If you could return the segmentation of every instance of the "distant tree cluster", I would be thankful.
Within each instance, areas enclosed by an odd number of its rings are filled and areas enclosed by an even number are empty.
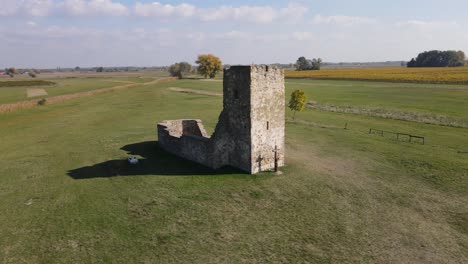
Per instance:
[[[199,64],[198,69],[197,68],[199,74],[200,74],[206,78],[211,77],[209,78],[214,78],[218,72],[222,70],[222,63],[220,59],[212,54],[200,54],[197,59],[196,63]]]
[[[322,63],[322,59],[319,58],[315,59],[309,60],[304,57],[299,57],[295,65],[297,71],[314,70],[320,70]]]
[[[184,75],[185,75],[191,71],[192,67],[192,65],[187,62],[180,62],[171,65],[168,70],[170,75],[174,77],[179,77],[177,78],[182,79]]]
[[[9,77],[14,77],[15,74],[18,74],[18,70],[14,67],[9,67],[11,68],[6,68],[5,70],[5,74],[11,76]]]
[[[464,51],[447,51],[431,50],[433,51],[428,51],[421,53],[415,58],[411,59],[411,61],[407,63],[407,67],[457,67],[464,66],[466,58]]]

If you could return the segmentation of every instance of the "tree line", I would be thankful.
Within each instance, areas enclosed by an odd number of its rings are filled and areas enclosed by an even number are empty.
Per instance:
[[[198,73],[206,78],[215,78],[216,74],[221,71],[223,67],[220,58],[212,54],[202,54],[197,57],[196,63],[198,64],[197,71]],[[168,70],[170,75],[174,77],[181,79],[187,74],[191,72],[192,68],[191,64],[187,62],[179,62],[171,65]]]
[[[316,70],[320,70],[322,63],[322,59],[320,58],[309,60],[302,56],[303,57],[299,57],[295,65],[297,71]]]
[[[431,50],[433,51],[427,51],[420,53],[417,57],[412,59],[407,63],[407,67],[460,67],[465,65],[466,56],[463,51],[455,51],[451,50],[447,51]]]

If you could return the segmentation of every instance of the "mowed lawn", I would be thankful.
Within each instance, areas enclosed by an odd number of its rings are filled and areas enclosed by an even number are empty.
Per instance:
[[[214,81],[181,80],[83,98],[0,115],[0,226],[0,262],[5,263],[89,263],[104,262],[127,263],[353,263],[467,263],[468,257],[468,129],[431,125],[358,115],[318,111],[307,109],[292,120],[292,114],[287,110],[287,166],[279,177],[270,172],[252,176],[230,168],[214,171],[170,155],[157,147],[156,122],[166,119],[201,118],[211,134],[223,105],[221,97],[173,92],[168,87],[177,87],[221,91],[222,83]],[[319,81],[324,85],[304,85],[287,81],[287,94],[299,87],[305,90],[311,100],[371,106],[376,103],[383,107],[406,108],[396,95],[406,90],[397,88],[392,96],[382,96],[380,87],[363,87],[360,83],[348,82]],[[407,107],[415,111],[430,111],[434,108],[447,115],[461,116],[466,109],[459,94],[442,85],[443,100],[427,93],[424,87],[412,87],[410,93],[415,107]],[[427,144],[408,143],[367,133],[370,127],[425,136]],[[125,162],[130,155],[141,158],[139,165],[131,166]],[[425,107],[427,100],[439,106]],[[365,90],[369,97],[362,99]]]

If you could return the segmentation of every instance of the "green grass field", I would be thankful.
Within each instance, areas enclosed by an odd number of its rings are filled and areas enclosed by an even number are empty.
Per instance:
[[[220,92],[223,82],[193,80],[168,82],[68,101],[0,115],[0,145],[2,152],[0,162],[0,257],[1,263],[88,263],[107,262],[132,263],[467,263],[468,257],[468,129],[433,125],[368,116],[306,109],[291,120],[292,113],[287,109],[286,137],[287,145],[286,165],[280,177],[268,172],[253,177],[228,168],[216,172],[168,154],[157,147],[156,123],[165,119],[200,118],[209,132],[213,131],[222,107],[222,97],[173,92],[168,87],[177,87]],[[286,80],[287,96],[295,89],[304,89],[310,100],[324,103],[362,107],[370,107],[439,114],[466,120],[468,91],[466,86],[427,85],[332,81]],[[401,142],[391,138],[367,134],[370,127],[425,136],[427,144]],[[132,155],[142,158],[137,166],[129,166],[125,160]],[[78,82],[89,80],[73,80],[69,88],[80,90]]]

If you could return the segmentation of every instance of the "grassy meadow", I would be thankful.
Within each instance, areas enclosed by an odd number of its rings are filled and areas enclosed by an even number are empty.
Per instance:
[[[213,132],[222,106],[222,97],[172,91],[171,87],[218,92],[222,92],[222,82],[187,79],[144,86],[0,114],[0,212],[0,263],[95,263],[102,262],[127,263],[468,263],[468,129],[388,118],[307,108],[292,120],[292,112],[286,109],[286,165],[281,176],[268,172],[253,176],[228,168],[214,171],[164,152],[157,145],[156,123],[164,119],[201,118],[209,133]],[[311,102],[345,107],[374,108],[396,111],[440,115],[467,122],[468,87],[462,85],[404,84],[373,82],[312,80],[286,80],[287,96],[295,89],[303,89]],[[390,137],[368,134],[369,127],[426,136],[426,145],[403,142]],[[112,79],[78,79],[57,81],[57,89],[79,90],[111,84]],[[140,157],[140,163],[133,167],[125,161],[130,156]],[[113,77],[118,81],[135,81],[134,77]]]

